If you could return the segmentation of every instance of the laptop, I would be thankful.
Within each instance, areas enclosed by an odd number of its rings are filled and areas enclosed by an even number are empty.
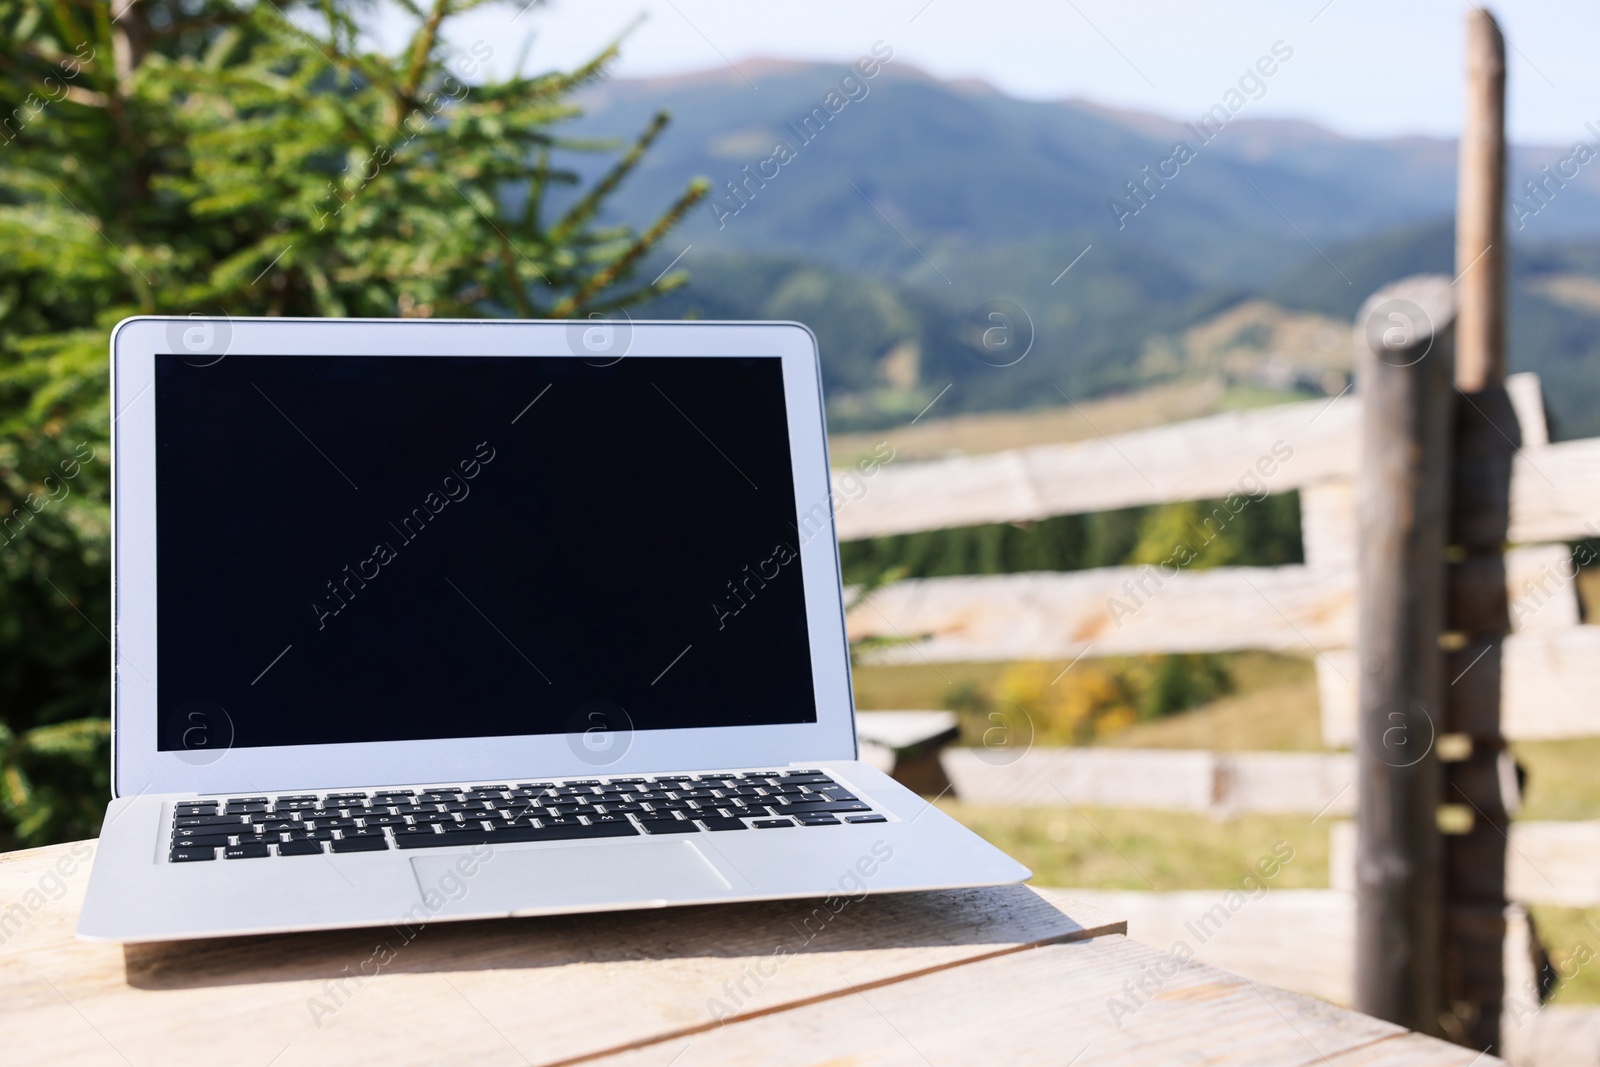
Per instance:
[[[113,331],[113,790],[78,927],[80,938],[126,942],[789,898],[838,897],[1020,882],[1030,872],[879,770],[859,761],[816,340],[797,323],[309,320],[137,317]],[[870,493],[876,460],[857,473]]]

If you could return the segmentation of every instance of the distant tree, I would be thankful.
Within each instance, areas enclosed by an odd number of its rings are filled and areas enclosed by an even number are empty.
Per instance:
[[[330,316],[578,316],[614,310],[677,288],[681,272],[642,285],[631,280],[640,260],[707,190],[694,181],[643,231],[599,222],[601,207],[666,126],[662,113],[628,146],[564,142],[554,131],[577,113],[572,92],[600,76],[617,54],[616,43],[576,71],[492,80],[488,68],[523,69],[500,38],[453,51],[442,36],[452,19],[483,0],[396,0],[416,23],[407,45],[393,56],[372,49],[367,23],[376,6],[355,0],[253,2],[236,0],[0,0],[0,849],[93,834],[106,798],[109,674],[107,337],[118,319],[140,313]],[[615,153],[611,167],[591,185],[552,158],[562,150]]]

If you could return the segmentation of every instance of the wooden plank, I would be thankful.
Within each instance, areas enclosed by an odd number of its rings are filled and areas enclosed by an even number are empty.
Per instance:
[[[788,1066],[847,1063],[853,1067],[926,1067],[930,1064],[1073,1064],[1077,1067],[1120,1067],[1151,1064],[1310,1065],[1352,1063],[1398,1065],[1496,1066],[1504,1061],[1418,1036],[1318,1000],[1245,979],[1117,935],[1077,944],[1041,948],[863,992],[840,1001],[802,1007],[733,1024],[689,1040],[668,1042],[598,1061],[608,1067],[658,1067],[671,1062]]]
[[[838,535],[844,541],[895,534],[996,522],[1017,522],[1145,504],[1224,496],[1238,489],[1238,480],[1259,455],[1233,441],[1229,415],[1095,441],[933,461],[882,466],[871,479],[842,484],[835,475]],[[1512,459],[1509,539],[1515,543],[1557,542],[1600,536],[1600,438],[1521,448]],[[1268,483],[1272,493],[1354,478],[1355,427],[1359,424],[1360,400],[1348,396],[1334,403],[1315,423],[1337,425],[1337,439],[1284,440],[1296,449],[1293,457],[1280,465]],[[1170,467],[1164,456],[1186,442],[1143,442],[1144,436],[1188,426],[1199,456],[1235,448],[1214,471],[1195,470],[1190,462]],[[1290,427],[1316,416],[1315,404],[1262,409],[1287,412],[1279,421],[1249,428],[1256,434],[1281,424]],[[1150,470],[1148,484],[1130,467],[1130,461]],[[825,512],[809,525],[825,524]]]
[[[783,1007],[1043,943],[1088,938],[1126,928],[1120,920],[1086,905],[1060,909],[1024,886],[874,897],[842,904],[804,901],[429,925],[408,942],[391,928],[130,946],[77,942],[71,932],[85,887],[92,842],[0,855],[0,903],[21,907],[0,945],[0,1025],[7,1062],[213,1064],[217,1063],[332,1064],[366,1063],[563,1062],[679,1033],[713,1029],[725,1008],[741,1014]],[[71,859],[72,874],[52,874],[53,864]]]
[[[992,522],[1016,522],[1144,504],[1221,497],[1235,491],[1247,467],[1280,438],[1295,451],[1267,480],[1273,493],[1353,480],[1361,400],[1349,395],[1332,404],[1312,402],[1213,417],[1091,441],[880,467],[869,479],[852,472],[835,472],[839,538],[847,540]],[[1521,429],[1522,447],[1512,461],[1510,540],[1516,543],[1556,542],[1600,536],[1600,438],[1550,444],[1536,374],[1509,375],[1504,386]],[[1321,562],[1310,543],[1334,545],[1340,541],[1308,534],[1308,564]],[[1314,435],[1298,435],[1302,426],[1316,426]]]
[[[1244,977],[1347,1006],[1350,1002],[1354,969],[1355,897],[1347,888],[1335,889],[1269,889],[1234,893],[1221,889],[1159,893],[1065,889],[1060,892],[1128,917],[1128,937],[1162,949],[1183,942],[1200,961]],[[1526,1005],[1508,1012],[1514,1030],[1538,1008],[1538,974],[1531,951],[1532,927],[1520,904],[1504,909],[1502,948],[1507,989],[1535,991]],[[1353,859],[1355,841],[1354,824],[1345,823],[1347,846],[1343,858]],[[1346,872],[1346,881],[1354,880],[1354,872]]]
[[[1314,660],[1318,697],[1320,727],[1324,746],[1334,748],[1350,748],[1357,743],[1356,683],[1358,676],[1358,662],[1354,649],[1325,649]]]
[[[1572,822],[1514,821],[1509,827],[1510,847],[1507,852],[1506,893],[1511,899],[1528,904],[1546,904],[1567,907],[1600,907],[1600,821]]]
[[[1223,817],[1246,812],[1328,814],[1349,814],[1355,810],[1354,759],[1348,754],[1253,752],[1222,753],[1198,750],[1039,748],[1022,751],[990,752],[982,749],[948,748],[941,755],[957,799],[976,805],[1055,807],[1069,804],[1201,812]]]
[[[1544,448],[1524,448],[1514,456],[1511,479],[1511,511],[1510,540],[1519,543],[1564,541],[1600,536],[1600,438],[1554,444]]]
[[[1565,545],[1543,545],[1531,544],[1513,548],[1505,552],[1505,581],[1512,631],[1564,629],[1581,625],[1580,604],[1575,577],[1573,554]]]
[[[1511,603],[1512,629],[1564,627],[1579,624],[1579,601],[1573,577],[1574,560],[1566,544],[1530,544],[1516,546],[1505,552],[1504,594]],[[1301,489],[1302,536],[1307,567],[1354,567],[1357,543],[1354,484],[1340,481],[1307,486]]]
[[[1511,634],[1502,645],[1502,668],[1504,680],[1502,735],[1511,740],[1548,740],[1600,736],[1600,703],[1593,698],[1600,678],[1600,627],[1582,626]],[[1354,678],[1355,654],[1347,650],[1326,650],[1318,661],[1318,680],[1324,742],[1333,747],[1348,747],[1354,745],[1356,716],[1353,694],[1346,680]],[[1445,680],[1459,686],[1489,685],[1484,659],[1476,664],[1464,664]]]
[[[1192,811],[1211,810],[1214,761],[1210,752],[1124,749],[1038,748],[997,751],[951,747],[940,754],[957,799],[978,805],[1059,807],[1071,804]]]
[[[1272,889],[1230,895],[1228,891],[1139,892],[1074,889],[1062,891],[1128,918],[1129,938],[1167,949],[1182,943],[1192,949],[1197,960],[1250,979],[1348,1006],[1352,997],[1355,898],[1347,889],[1310,890]],[[1506,987],[1516,992],[1504,1015],[1508,1055],[1524,1067],[1582,1064],[1600,1067],[1600,1043],[1595,1043],[1581,1059],[1542,1054],[1544,1044],[1570,1040],[1551,1032],[1574,1027],[1558,1019],[1546,1020],[1538,998],[1532,931],[1525,909],[1514,904],[1503,911],[1503,940],[1497,955],[1504,958]],[[1353,825],[1342,823],[1349,844],[1344,857],[1353,853]]]
[[[1176,575],[1157,587],[1150,571],[1122,567],[1080,572],[912,580],[877,591],[850,614],[850,635],[911,638],[868,655],[869,662],[900,663],[1031,659],[1068,660],[1082,654],[1102,655],[1265,648],[1309,654],[1314,647],[1325,743],[1346,748],[1354,742],[1356,657],[1349,647],[1353,599],[1346,574],[1295,567],[1225,568]],[[1570,561],[1560,546],[1530,546],[1507,554],[1514,632],[1503,646],[1506,683],[1503,729],[1507,737],[1526,740],[1600,736],[1600,707],[1590,697],[1600,680],[1600,627],[1576,626],[1577,602],[1574,584],[1562,577]],[[1446,681],[1469,686],[1482,685],[1478,663],[1463,663]],[[1137,606],[1124,583],[1140,583],[1150,592]]]
[[[941,743],[952,740],[959,734],[959,724],[955,713],[947,711],[906,710],[902,711],[857,711],[856,716],[856,730],[858,738],[898,751],[932,743]]]
[[[1513,821],[1508,828],[1509,843],[1506,875],[1507,897],[1520,904],[1583,908],[1600,907],[1600,821]],[[1352,824],[1340,821],[1330,829],[1330,886],[1346,890],[1353,884],[1355,864]]]
[[[1356,560],[1357,533],[1355,488],[1353,481],[1337,480],[1303,486],[1300,492],[1302,539],[1305,564],[1313,568],[1347,568],[1353,573]]]
[[[1522,372],[1505,376],[1504,386],[1511,402],[1520,430],[1522,447],[1530,449],[1542,448],[1550,443],[1547,418],[1542,393],[1542,386],[1538,374],[1533,372]]]
[[[1508,1058],[1522,1067],[1600,1067],[1600,1006],[1581,1005],[1546,1005],[1530,1014],[1515,1016],[1503,1033]]]
[[[1219,791],[1218,809],[1221,814],[1252,812],[1298,812],[1321,816],[1355,811],[1356,800],[1354,759],[1347,754],[1268,752],[1216,753],[1219,776],[1228,782],[1227,788]]]
[[[1147,566],[1056,572],[907,580],[877,591],[854,608],[848,618],[850,636],[912,639],[868,654],[868,661],[890,663],[940,661],[1073,658],[1089,649],[1099,655],[1157,652],[1269,649],[1307,653],[1350,647],[1354,639],[1354,595],[1352,571],[1337,567],[1218,568],[1204,572]],[[1571,559],[1564,546],[1527,546],[1506,554],[1506,597],[1511,598],[1514,629],[1567,629],[1579,623],[1576,587],[1569,575]]]
[[[1447,1062],[1458,1067],[1474,1067],[1478,1064],[1504,1064],[1505,1060],[1456,1045],[1447,1045],[1448,1052],[1442,1051],[1438,1040],[1413,1033],[1406,1033],[1393,1038],[1337,1054],[1328,1060],[1331,1067],[1407,1067],[1437,1062]],[[1534,1067],[1523,1063],[1521,1067]]]
[[[850,637],[902,637],[915,640],[873,651],[869,661],[891,663],[939,661],[1073,658],[1091,649],[1096,655],[1258,649],[1310,652],[1317,648],[1349,646],[1353,632],[1354,590],[1349,571],[1292,566],[1184,571],[1151,566],[1108,568],[1086,571],[908,580],[874,592],[849,614]]]
[[[1012,522],[1176,500],[1223,498],[1234,493],[1284,492],[1315,481],[1352,476],[1354,456],[1350,448],[1360,416],[1360,402],[1346,397],[1218,415],[1115,437],[928,462],[884,465],[863,486],[835,481],[839,500],[850,502],[837,510],[838,536],[844,540],[992,522]]]
[[[1127,918],[1129,938],[1161,948],[1170,948],[1181,942],[1190,947],[1201,962],[1259,981],[1347,1006],[1353,999],[1355,900],[1349,891],[1326,889],[1272,889],[1229,894],[1229,890],[1203,890],[1175,892],[1064,890]]]

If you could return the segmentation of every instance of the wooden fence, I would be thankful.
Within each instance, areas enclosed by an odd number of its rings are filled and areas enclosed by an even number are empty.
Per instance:
[[[1361,398],[1345,394],[1335,399],[1226,414],[1118,436],[926,462],[883,464],[870,478],[836,482],[839,538],[847,540],[1185,501],[1222,500],[1163,565],[902,581],[862,597],[847,617],[851,637],[894,638],[873,655],[878,662],[1073,660],[1083,656],[1257,649],[1308,654],[1315,662],[1323,741],[1336,750],[1358,745],[1356,468],[1363,450]],[[1576,565],[1595,562],[1567,543],[1600,536],[1600,439],[1550,443],[1538,378],[1524,373],[1504,380],[1522,440],[1511,461],[1508,550],[1477,572],[1468,556],[1450,583],[1451,610],[1495,605],[1494,587],[1504,580],[1511,625],[1496,656],[1480,641],[1448,653],[1444,677],[1453,700],[1499,693],[1498,741],[1600,737],[1600,626],[1583,626]],[[1359,791],[1356,753],[1219,752],[1040,748],[1026,753],[947,749],[941,767],[959,797],[982,804],[1119,806],[1230,815],[1246,812],[1303,813],[1331,830],[1330,891],[1302,901],[1343,929],[1357,927],[1354,824]],[[1529,1033],[1513,1008],[1541,952],[1522,905],[1600,906],[1600,822],[1503,822],[1494,841],[1504,858],[1491,887],[1501,904],[1472,912],[1472,937],[1451,944],[1452,988],[1466,998],[1464,1042],[1527,1042]],[[1263,495],[1299,492],[1304,564],[1188,570],[1186,548],[1217,536]],[[1344,998],[1359,951],[1343,940],[1337,951],[1304,957],[1299,988]],[[1491,811],[1513,811],[1519,800],[1515,766],[1504,754],[1457,767],[1469,783],[1486,771],[1496,778]],[[1240,965],[1276,952],[1277,938],[1298,939],[1304,930],[1277,929],[1265,911],[1268,929],[1251,931]],[[1184,894],[1150,894],[1151,936],[1187,910]],[[1474,753],[1479,738],[1448,738],[1442,720],[1427,743]]]
[[[1066,659],[1096,655],[1260,649],[1304,653],[1315,657],[1324,737],[1333,747],[1353,744],[1355,732],[1355,476],[1359,452],[1360,398],[1350,396],[1228,414],[1078,443],[1045,445],[979,456],[885,465],[863,484],[839,485],[838,529],[841,541],[989,523],[1009,523],[1155,503],[1232,498],[1195,532],[1196,541],[1226,534],[1227,523],[1264,491],[1301,493],[1304,565],[1184,570],[1179,553],[1168,566],[906,580],[876,591],[849,614],[850,636],[911,639],[878,652],[876,662]],[[1506,380],[1524,436],[1511,483],[1511,548],[1505,561],[1513,631],[1503,645],[1504,733],[1513,740],[1600,736],[1600,627],[1582,626],[1569,542],[1600,535],[1600,438],[1550,444],[1537,376],[1523,373]],[[1475,678],[1469,655],[1453,660],[1447,677],[1460,685],[1494,684],[1487,671]]]

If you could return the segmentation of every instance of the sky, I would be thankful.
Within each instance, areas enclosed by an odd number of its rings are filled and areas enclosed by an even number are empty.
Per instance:
[[[615,75],[639,77],[744,66],[754,56],[848,63],[881,39],[895,49],[897,59],[943,78],[979,78],[1016,97],[1039,100],[1078,98],[1186,119],[1210,106],[1279,41],[1293,51],[1251,115],[1305,118],[1351,136],[1453,135],[1460,125],[1464,4],[1447,0],[1228,0],[1208,3],[1174,0],[761,0],[549,0],[526,9],[512,0],[463,15],[449,41],[463,51],[493,49],[490,70],[506,74],[531,33],[527,70],[572,67],[643,16],[625,42]],[[1600,124],[1600,5],[1590,0],[1522,0],[1495,9],[1509,42],[1508,126],[1514,142],[1569,145],[1576,139],[1599,140],[1583,124]],[[391,11],[379,35],[398,42],[406,27]],[[751,92],[759,92],[757,71],[750,71]]]

